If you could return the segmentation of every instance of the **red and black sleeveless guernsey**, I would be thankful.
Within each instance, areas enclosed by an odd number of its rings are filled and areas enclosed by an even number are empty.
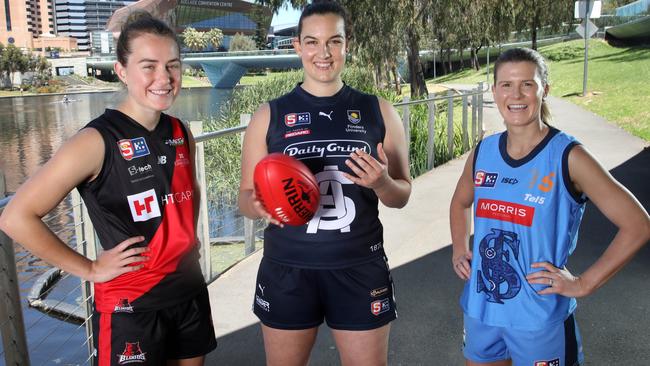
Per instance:
[[[368,262],[383,255],[383,229],[378,217],[378,198],[373,190],[355,184],[343,176],[342,172],[353,173],[344,162],[356,148],[362,150],[377,158],[376,145],[384,140],[385,128],[377,97],[360,92],[346,85],[332,97],[315,97],[298,85],[289,93],[270,102],[271,118],[266,140],[269,153],[280,152],[298,159],[307,165],[314,174],[319,184],[321,197],[320,206],[314,218],[305,225],[279,227],[271,224],[265,231],[264,257],[289,266],[308,268],[337,269]]]
[[[126,115],[116,110],[107,109],[104,114],[85,126],[98,130],[104,139],[105,151],[103,165],[99,174],[92,182],[82,183],[77,187],[85,203],[101,244],[106,251],[128,238],[141,235],[145,237],[143,244],[149,246],[148,259],[141,270],[124,274],[108,282],[95,284],[95,308],[99,313],[152,311],[174,305],[191,298],[206,286],[200,270],[194,224],[194,205],[193,168],[190,162],[188,137],[184,125],[177,119],[162,113],[159,122],[154,131],[149,131]]]

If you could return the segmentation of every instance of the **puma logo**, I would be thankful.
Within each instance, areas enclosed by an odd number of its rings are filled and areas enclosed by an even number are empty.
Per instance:
[[[334,111],[330,111],[330,113],[328,114],[324,112],[320,111],[319,112],[319,116],[323,116],[328,118],[331,122],[332,121],[332,117],[331,116],[333,112]]]

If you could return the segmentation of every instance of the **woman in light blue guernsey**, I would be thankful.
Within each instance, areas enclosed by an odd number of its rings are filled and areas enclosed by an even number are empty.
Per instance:
[[[507,131],[486,138],[470,153],[452,199],[450,214],[453,247],[452,264],[457,275],[466,282],[461,301],[464,317],[465,340],[463,350],[467,365],[489,365],[574,366],[583,363],[580,335],[574,318],[577,298],[591,294],[616,273],[650,239],[650,220],[647,213],[633,196],[612,177],[576,139],[550,126],[550,114],[545,102],[549,90],[547,67],[541,55],[531,49],[518,48],[505,51],[495,63],[493,94]],[[590,199],[619,230],[603,255],[579,276],[573,275],[565,266],[575,246],[586,199]],[[473,205],[474,241],[470,250],[469,239]]]

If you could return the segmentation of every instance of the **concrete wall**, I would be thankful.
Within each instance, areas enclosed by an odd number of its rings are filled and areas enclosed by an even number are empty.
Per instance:
[[[52,76],[56,75],[57,67],[74,67],[74,74],[81,76],[88,76],[87,71],[87,66],[86,57],[77,57],[73,58],[62,58],[48,59],[52,66]]]

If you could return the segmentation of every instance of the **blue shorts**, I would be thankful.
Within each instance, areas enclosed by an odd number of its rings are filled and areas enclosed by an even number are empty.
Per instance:
[[[257,277],[253,308],[254,312],[263,324],[272,328],[291,330],[307,329],[319,326],[325,320],[330,328],[341,330],[369,330],[378,328],[394,320],[397,316],[393,293],[393,285],[387,262],[382,256],[370,262],[340,269],[304,269],[285,265],[263,258],[260,265]]]
[[[565,321],[552,324],[543,329],[531,331],[527,330],[517,330],[503,327],[489,326],[484,324],[478,320],[464,315],[464,342],[463,351],[465,358],[474,362],[486,363],[512,359],[513,365],[538,366],[577,366],[583,363],[584,359],[579,331],[573,313]]]

